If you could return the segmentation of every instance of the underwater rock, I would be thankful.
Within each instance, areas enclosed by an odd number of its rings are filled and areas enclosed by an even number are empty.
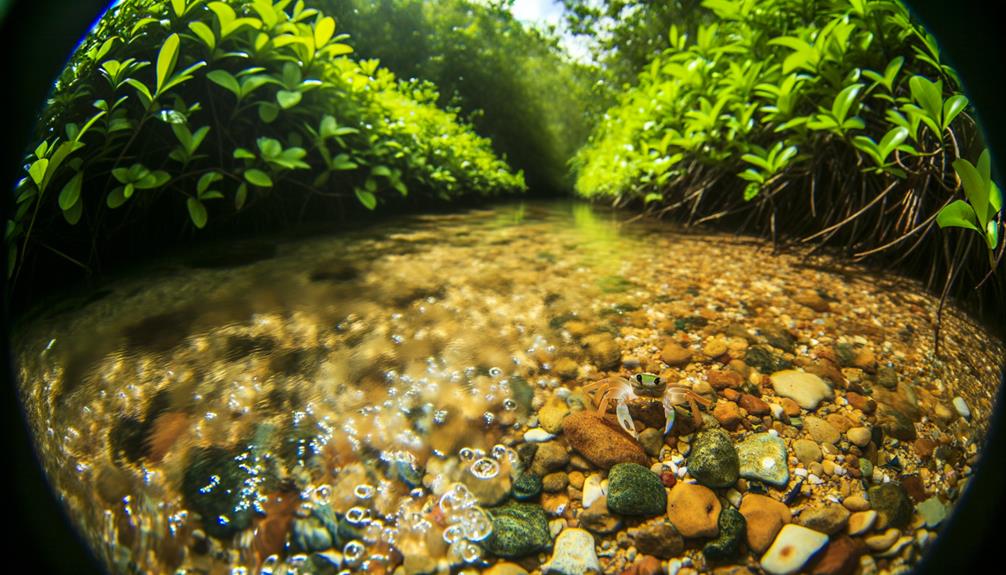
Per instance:
[[[772,373],[770,380],[775,391],[778,395],[792,399],[803,409],[812,410],[816,409],[822,400],[833,399],[834,395],[830,386],[818,376],[810,373],[793,370],[784,370]]]
[[[738,478],[740,462],[736,451],[728,434],[722,430],[716,429],[698,433],[693,442],[687,461],[688,472],[697,480],[704,485],[716,488],[727,487],[734,484]]]
[[[639,434],[638,441],[648,455],[654,458],[658,456],[663,445],[663,435],[659,429],[650,427],[644,430]]]
[[[804,420],[804,427],[814,441],[823,444],[836,444],[841,438],[841,433],[832,424],[825,420],[814,416],[807,416]]]
[[[593,334],[583,338],[583,342],[587,349],[588,356],[598,369],[604,371],[617,369],[621,362],[621,351],[616,341],[610,334],[604,333]]]
[[[554,441],[540,443],[531,467],[531,472],[543,477],[550,473],[564,468],[569,462],[569,453],[563,445]]]
[[[601,573],[601,568],[594,547],[594,538],[590,533],[582,529],[574,528],[567,528],[562,531],[556,539],[554,552],[551,558],[542,567],[542,573],[546,575],[550,573],[561,575],[584,575],[588,573]]]
[[[842,530],[847,526],[850,515],[850,511],[844,507],[838,504],[812,508],[805,510],[799,515],[799,524],[803,526],[829,535],[833,535]]]
[[[782,488],[789,482],[789,475],[787,463],[787,455],[785,443],[780,437],[767,433],[760,433],[749,436],[737,446],[737,454],[740,462],[739,473],[741,477],[763,481]]]
[[[661,351],[660,357],[663,362],[672,367],[679,367],[688,364],[693,354],[690,350],[672,340],[667,342]]]
[[[556,434],[560,432],[562,428],[562,421],[570,414],[570,409],[563,397],[554,395],[549,398],[538,412],[538,418],[541,428],[551,434]]]
[[[872,529],[877,517],[877,512],[873,510],[867,510],[865,511],[859,511],[851,514],[848,520],[848,531],[849,535],[861,535]]]
[[[562,471],[555,472],[545,475],[542,479],[542,488],[545,492],[554,493],[565,490],[569,483],[568,475]]]
[[[876,526],[879,530],[889,527],[904,528],[912,517],[912,506],[905,491],[898,483],[893,482],[873,486],[868,489],[867,496],[871,506],[878,514]]]
[[[510,504],[488,510],[492,521],[492,533],[481,545],[488,551],[503,558],[517,558],[549,549],[552,544],[546,515],[541,506],[522,503],[510,503]]]
[[[633,463],[622,463],[613,466],[610,470],[607,500],[608,508],[611,512],[623,515],[636,516],[650,516],[664,513],[666,509],[666,493],[659,476],[643,466]]]
[[[823,456],[820,447],[816,442],[806,439],[799,439],[793,442],[794,453],[800,463],[807,466],[814,462],[820,462]]]
[[[898,379],[897,372],[893,367],[887,366],[882,366],[877,370],[876,379],[877,383],[881,386],[888,389],[893,390],[897,389]]]
[[[773,347],[789,353],[793,353],[795,343],[795,339],[791,333],[783,327],[779,325],[770,325],[759,328],[761,334],[769,345]]]
[[[628,531],[628,535],[640,553],[657,557],[661,559],[667,559],[678,556],[684,549],[684,539],[667,517],[660,517]]]
[[[789,524],[783,527],[770,547],[762,558],[760,564],[763,569],[772,575],[787,575],[798,571],[819,551],[828,543],[828,535],[797,525]]]
[[[310,515],[294,519],[291,530],[290,541],[295,550],[305,552],[323,551],[337,545],[336,538],[337,530],[335,518],[330,508],[326,506],[319,506],[311,511]]]
[[[698,484],[678,483],[669,491],[667,508],[669,519],[680,534],[686,538],[703,537],[714,537],[718,535],[718,520],[722,507],[719,500],[711,489]]]
[[[483,575],[528,575],[527,571],[522,567],[514,563],[503,561],[505,562],[498,562],[487,570],[483,572]]]
[[[937,496],[934,496],[916,505],[916,509],[925,522],[926,527],[932,529],[938,526],[946,518],[948,511],[946,505],[943,504]]]
[[[108,439],[113,459],[117,461],[124,459],[133,463],[137,462],[143,457],[146,450],[145,442],[147,433],[147,427],[144,423],[133,417],[125,417],[117,420],[109,432]]]
[[[343,558],[342,554],[336,551],[325,551],[321,552],[313,553],[309,556],[309,563],[311,571],[315,575],[337,575],[341,570],[343,562]]]
[[[737,401],[738,405],[745,410],[751,415],[760,416],[769,414],[771,411],[770,405],[758,397],[745,393],[740,395],[739,399]]]
[[[721,511],[718,520],[719,534],[716,539],[707,543],[703,548],[702,552],[708,560],[719,561],[729,559],[737,555],[745,536],[746,528],[746,522],[743,516],[736,510],[732,508],[726,508]]]
[[[541,477],[531,472],[522,472],[514,481],[512,487],[512,494],[515,499],[522,501],[533,499],[540,495],[543,489],[543,483]]]
[[[791,366],[790,362],[777,356],[771,351],[762,347],[755,346],[748,348],[745,354],[744,361],[747,365],[755,368],[761,373],[767,374],[786,369]]]
[[[223,539],[249,527],[253,513],[250,499],[255,495],[244,491],[246,481],[254,479],[239,460],[235,459],[236,454],[220,447],[195,447],[186,454],[187,466],[184,472],[181,489],[184,502],[192,510],[200,514],[202,526],[208,535]]]
[[[831,540],[822,554],[817,558],[813,560],[810,570],[810,575],[852,575],[859,566],[860,557],[866,552],[865,545],[847,536],[840,536]]]
[[[622,522],[621,518],[610,513],[606,496],[602,495],[585,508],[580,513],[578,517],[580,525],[591,532],[604,535],[613,533],[622,528]]]
[[[746,523],[746,533],[748,546],[755,552],[760,553],[767,549],[783,526],[791,521],[791,514],[788,507],[783,503],[768,496],[751,493],[746,493],[743,498],[739,511],[744,516]]]
[[[563,431],[571,447],[595,465],[605,470],[618,463],[631,462],[645,466],[649,464],[649,459],[642,447],[631,437],[622,430],[599,415],[588,411],[571,413],[563,422]]]
[[[870,429],[863,427],[853,427],[846,431],[846,436],[850,442],[859,447],[864,447],[870,443],[872,436]]]

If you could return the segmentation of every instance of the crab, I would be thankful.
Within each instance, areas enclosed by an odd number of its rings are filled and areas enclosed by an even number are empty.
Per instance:
[[[699,403],[708,408],[712,405],[711,401],[698,395],[688,387],[680,385],[666,385],[659,376],[649,373],[638,373],[631,380],[618,375],[585,384],[580,388],[587,393],[595,392],[593,398],[598,407],[598,413],[602,414],[606,412],[609,404],[614,401],[616,406],[615,413],[619,425],[633,437],[637,436],[632,418],[628,409],[627,401],[645,398],[660,399],[664,410],[666,424],[663,432],[665,436],[672,430],[676,415],[675,406],[688,403],[691,411],[692,419],[696,427],[701,427],[702,420]]]

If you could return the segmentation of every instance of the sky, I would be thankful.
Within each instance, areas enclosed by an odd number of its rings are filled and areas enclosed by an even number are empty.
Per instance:
[[[582,37],[578,38],[566,33],[564,23],[562,19],[563,10],[560,0],[516,0],[512,6],[511,11],[517,19],[525,22],[545,26],[554,24],[561,37],[560,43],[567,53],[575,59],[584,62],[591,61],[590,50],[587,38]]]

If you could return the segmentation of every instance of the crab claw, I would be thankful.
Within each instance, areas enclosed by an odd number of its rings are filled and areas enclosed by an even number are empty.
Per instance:
[[[635,427],[627,406],[625,402],[619,400],[615,411],[618,422],[622,428],[634,438],[637,437]]]
[[[666,423],[663,433],[665,437],[671,430],[673,426],[675,419],[676,413],[674,409],[665,406],[664,411]]]

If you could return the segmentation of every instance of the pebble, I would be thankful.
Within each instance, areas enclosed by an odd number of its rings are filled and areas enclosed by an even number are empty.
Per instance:
[[[740,394],[738,401],[739,406],[745,410],[751,415],[760,416],[769,414],[771,411],[770,405],[761,399],[750,394]]]
[[[729,559],[737,555],[745,537],[746,523],[743,515],[733,508],[724,508],[721,512],[718,519],[719,535],[703,547],[703,553],[708,560],[718,561]]]
[[[583,487],[583,495],[582,504],[584,508],[592,507],[594,502],[606,495],[606,491],[603,485],[601,476],[597,474],[592,474],[584,480]]]
[[[599,333],[586,336],[581,340],[586,347],[587,353],[590,359],[599,370],[613,370],[617,369],[621,362],[621,351],[617,342],[610,334],[604,333]]]
[[[952,401],[953,406],[960,416],[967,420],[969,420],[971,416],[971,412],[968,406],[963,398],[957,395]]]
[[[585,480],[585,476],[582,472],[578,471],[573,471],[568,474],[569,484],[575,488],[582,490],[584,485]]]
[[[531,466],[531,472],[544,478],[545,475],[563,469],[569,462],[569,454],[565,447],[558,442],[551,441],[540,444]]]
[[[725,401],[721,400],[716,403],[712,413],[721,426],[730,430],[734,430],[743,418],[737,404],[731,401]]]
[[[712,370],[706,373],[708,382],[715,390],[721,390],[731,388],[739,388],[744,382],[743,377],[738,373],[734,371]]]
[[[876,403],[873,399],[855,392],[849,390],[846,394],[846,399],[850,405],[866,414],[872,414],[876,408]]]
[[[810,575],[851,575],[859,565],[860,558],[866,551],[864,544],[846,536],[840,536],[831,540],[825,550],[813,563],[810,570]]]
[[[548,441],[555,438],[555,435],[541,428],[532,428],[524,433],[523,437],[526,442],[537,443]]]
[[[546,514],[540,506],[523,503],[512,503],[489,510],[492,523],[491,535],[481,544],[490,552],[503,558],[517,558],[549,549],[552,543]]]
[[[855,512],[851,514],[848,521],[848,533],[851,535],[861,535],[872,529],[877,517],[877,512],[872,510]]]
[[[592,532],[604,535],[613,533],[622,528],[622,521],[620,517],[611,514],[608,508],[606,496],[601,496],[594,504],[589,507],[582,510],[578,517],[581,526]]]
[[[822,507],[817,507],[805,510],[800,515],[799,520],[799,524],[805,527],[830,535],[837,533],[845,528],[848,523],[850,516],[850,512],[844,507],[840,505],[827,505]]]
[[[714,429],[698,433],[692,442],[687,461],[688,472],[697,480],[704,485],[715,488],[728,487],[734,484],[739,476],[740,462],[736,451],[728,434],[722,430]]]
[[[824,313],[830,311],[830,303],[815,291],[807,291],[796,295],[792,298],[794,302],[809,308],[814,311],[820,313]]]
[[[916,509],[925,522],[926,527],[932,529],[939,525],[947,517],[947,507],[940,501],[938,497],[934,496],[917,505]]]
[[[747,542],[749,547],[757,553],[762,553],[767,549],[783,526],[791,521],[791,514],[788,507],[783,503],[768,496],[751,493],[746,493],[743,498],[739,511],[745,517],[747,528]]]
[[[867,546],[874,551],[884,551],[893,545],[900,535],[900,531],[895,528],[890,528],[883,533],[867,537],[864,540]]]
[[[183,474],[181,490],[184,502],[189,509],[198,513],[202,518],[202,527],[208,535],[221,539],[226,539],[250,526],[253,515],[251,501],[243,501],[247,496],[243,494],[242,486],[252,479],[247,468],[235,458],[236,453],[219,447],[195,447],[190,449],[186,456],[187,466]],[[221,520],[224,515],[228,520]]]
[[[576,528],[567,528],[562,531],[556,539],[553,555],[542,567],[542,574],[555,573],[561,575],[584,575],[588,573],[601,573],[601,567],[595,549],[593,536],[585,530]]]
[[[770,377],[773,388],[778,395],[794,400],[801,408],[812,410],[816,409],[822,400],[833,399],[834,395],[830,386],[818,376],[810,373],[793,370],[784,370],[773,373]]]
[[[622,463],[614,466],[609,470],[607,504],[610,511],[621,515],[638,516],[650,516],[664,513],[667,505],[667,496],[659,475],[640,465],[633,463]]]
[[[841,434],[837,429],[826,420],[813,416],[809,416],[804,419],[804,427],[814,441],[821,443],[836,444],[841,438]]]
[[[483,572],[483,575],[527,575],[527,571],[522,567],[514,563],[504,561],[497,563]]]
[[[657,557],[661,559],[668,559],[680,555],[684,548],[684,539],[667,517],[660,517],[628,531],[628,535],[632,540],[639,552]]]
[[[539,423],[542,429],[551,434],[558,434],[562,428],[562,421],[570,414],[570,409],[565,399],[558,396],[552,396],[542,407],[537,414]]]
[[[877,528],[882,529],[888,527],[904,528],[911,519],[913,509],[907,495],[901,486],[896,481],[870,487],[867,493],[871,507],[878,512]]]
[[[680,534],[686,538],[705,537],[715,537],[718,533],[718,519],[721,509],[721,504],[715,493],[709,488],[697,484],[677,483],[668,496],[667,510],[669,519]]]
[[[707,341],[703,347],[702,351],[704,355],[710,358],[715,358],[720,356],[727,352],[727,343],[722,339],[715,338]]]
[[[782,488],[789,482],[789,474],[787,464],[787,456],[785,442],[777,436],[767,433],[758,433],[750,436],[737,446],[737,452],[740,464],[739,473],[741,477],[763,481]]]
[[[850,442],[860,447],[864,447],[870,443],[872,436],[871,431],[865,427],[852,427],[845,433]]]
[[[512,488],[512,494],[514,498],[520,501],[524,501],[536,498],[540,495],[543,489],[543,482],[540,476],[530,472],[523,472],[513,481]]]
[[[663,445],[663,435],[660,430],[653,428],[647,428],[639,434],[638,441],[648,455],[654,458],[658,456]]]
[[[617,463],[630,462],[648,466],[649,459],[642,447],[624,431],[595,413],[587,411],[580,411],[568,415],[563,423],[563,431],[572,448],[598,467],[608,469]]]
[[[663,362],[672,367],[678,367],[688,364],[692,356],[692,352],[686,348],[683,347],[673,340],[667,342],[661,351],[660,357]]]
[[[800,439],[793,442],[793,450],[799,462],[806,466],[812,463],[822,461],[822,453],[818,444],[813,441],[805,439]]]
[[[627,569],[622,572],[622,575],[659,575],[661,572],[661,561],[655,557],[647,555],[643,555]]]
[[[860,495],[853,495],[845,498],[842,503],[845,507],[851,511],[865,511],[870,509],[870,504],[867,499]]]
[[[563,379],[566,380],[574,380],[577,376],[579,367],[576,361],[568,357],[560,357],[553,365],[553,372]]]
[[[553,493],[561,491],[565,489],[569,483],[568,476],[565,472],[560,471],[560,472],[551,473],[546,475],[542,478],[542,489],[546,492]]]
[[[783,527],[770,547],[761,559],[760,564],[763,569],[772,575],[787,575],[798,571],[819,551],[828,543],[828,535],[794,524],[788,524]]]

